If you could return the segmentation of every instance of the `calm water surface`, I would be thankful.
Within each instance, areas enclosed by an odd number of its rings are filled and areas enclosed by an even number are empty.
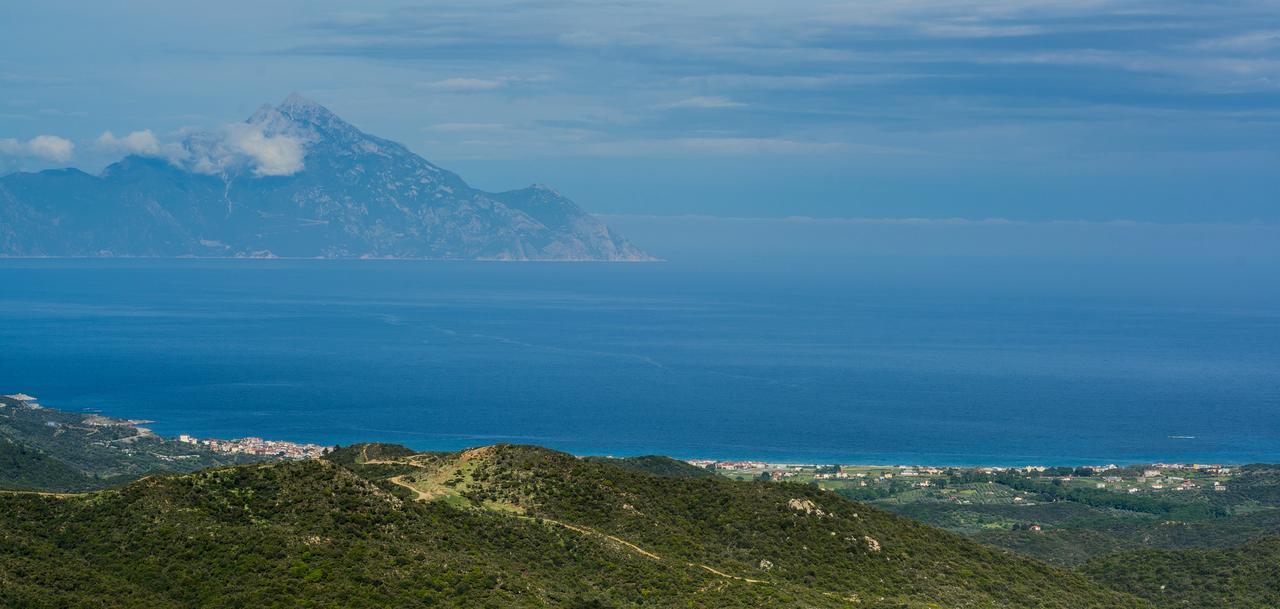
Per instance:
[[[909,288],[875,273],[674,264],[525,264],[370,261],[7,261],[0,270],[0,390],[34,393],[50,406],[152,420],[158,433],[223,437],[258,436],[329,444],[376,440],[444,450],[495,442],[537,443],[578,453],[767,458],[800,461],[982,463],[1280,460],[1280,312],[1261,304],[1178,304],[965,289],[975,283],[940,281]]]

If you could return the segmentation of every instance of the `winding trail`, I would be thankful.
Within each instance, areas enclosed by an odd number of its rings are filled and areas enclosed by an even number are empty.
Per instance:
[[[584,526],[560,521],[548,518],[523,515],[515,515],[516,518],[530,522],[539,522],[564,528],[582,535],[604,539],[626,549],[635,554],[657,562],[664,561],[661,556],[625,539]],[[729,574],[704,564],[686,563],[688,567],[699,568],[719,577],[751,584],[767,583],[766,581]],[[424,491],[403,479],[402,475],[389,478],[390,482],[413,492],[419,501],[431,501],[439,498],[439,495]],[[367,460],[367,445],[361,461],[366,464],[389,464],[408,465],[424,469],[421,465],[405,460]]]
[[[387,480],[392,483],[407,489],[415,493],[417,501],[430,501],[436,498],[432,495],[419,489],[403,480],[403,476],[396,476]]]
[[[767,583],[763,580],[760,580],[737,576],[722,572],[707,565],[701,564],[688,563],[690,567],[697,566],[711,573],[724,578],[732,579],[742,581],[749,583]]]
[[[60,498],[71,498],[89,493],[64,493],[41,491],[11,490],[0,490],[0,494],[17,495],[33,495]]]
[[[603,538],[621,545],[629,549],[637,554],[656,561],[660,561],[663,559],[658,555],[646,550],[635,544],[615,536],[597,531],[588,527],[563,522],[551,519],[541,518],[542,522],[563,527],[569,530],[577,532],[581,534]],[[520,516],[521,519],[533,521],[538,519],[527,516]]]

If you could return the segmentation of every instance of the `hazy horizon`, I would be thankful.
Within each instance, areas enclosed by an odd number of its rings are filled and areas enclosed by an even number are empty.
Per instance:
[[[1217,3],[1119,1],[1011,3],[987,0],[822,4],[621,2],[597,5],[552,1],[416,5],[404,2],[281,2],[180,6],[161,3],[7,3],[0,11],[0,173],[70,165],[94,172],[122,155],[172,141],[190,129],[219,129],[296,90],[318,101],[365,130],[393,140],[491,191],[548,182],[595,213],[740,217],[1001,218],[1016,220],[1126,220],[1163,223],[1276,223],[1280,216],[1274,193],[1280,191],[1280,17],[1268,1]]]

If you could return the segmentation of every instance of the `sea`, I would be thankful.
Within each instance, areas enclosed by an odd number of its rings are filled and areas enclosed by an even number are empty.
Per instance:
[[[538,444],[578,454],[615,455],[664,454],[682,458],[757,459],[775,462],[982,465],[1280,461],[1280,308],[1268,267],[1232,274],[1240,265],[1225,258],[1202,268],[1147,259],[1124,266],[1112,258],[949,256],[939,254],[917,259],[880,251],[856,260],[759,255],[746,259],[680,257],[661,263],[519,263],[375,260],[276,260],[0,259],[0,391],[33,393],[47,406],[143,420],[158,434],[227,438],[250,436],[329,445],[376,441],[440,450],[503,442]]]

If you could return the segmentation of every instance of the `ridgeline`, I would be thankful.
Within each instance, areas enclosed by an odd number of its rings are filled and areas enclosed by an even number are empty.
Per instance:
[[[1253,466],[1234,479],[1231,493],[1212,494],[1220,510],[1173,510],[1161,502],[1129,503],[1158,513],[1126,517],[1121,509],[1101,506],[1103,494],[1071,495],[1037,482],[1020,491],[993,480],[962,482],[1036,496],[1050,503],[1019,508],[993,505],[1009,513],[1047,519],[1048,535],[1017,528],[1003,537],[945,531],[883,508],[940,521],[975,512],[981,505],[931,503],[916,486],[868,506],[811,483],[734,480],[668,457],[584,458],[534,446],[496,445],[455,452],[417,452],[399,445],[365,444],[332,450],[321,459],[260,461],[225,466],[228,456],[160,438],[131,422],[41,408],[7,406],[0,410],[0,483],[10,491],[0,493],[0,606],[28,608],[343,607],[566,607],[571,608],[682,607],[1061,608],[1274,607],[1280,599],[1274,532],[1275,468]],[[1153,520],[1172,513],[1205,514],[1205,522],[1158,524]],[[1224,517],[1240,500],[1253,511]]]

